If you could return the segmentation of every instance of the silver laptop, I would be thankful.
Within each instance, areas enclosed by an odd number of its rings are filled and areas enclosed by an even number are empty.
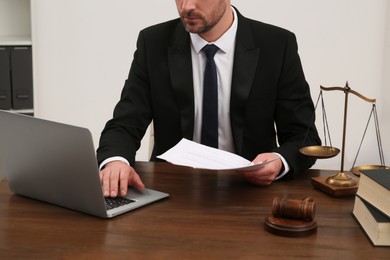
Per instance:
[[[169,194],[149,189],[140,191],[130,188],[126,197],[120,201],[111,201],[114,205],[119,203],[124,205],[118,206],[111,209],[107,204],[102,191],[94,147],[91,134],[89,129],[59,123],[4,111],[0,111],[0,171],[8,180],[10,190],[14,193],[74,210],[104,218],[110,218],[169,196]]]

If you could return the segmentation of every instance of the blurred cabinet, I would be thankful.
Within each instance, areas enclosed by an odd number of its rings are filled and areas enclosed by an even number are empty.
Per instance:
[[[33,76],[32,53],[31,26],[31,11],[29,0],[0,0],[0,109],[13,111],[14,112],[32,115],[34,114],[33,93]]]

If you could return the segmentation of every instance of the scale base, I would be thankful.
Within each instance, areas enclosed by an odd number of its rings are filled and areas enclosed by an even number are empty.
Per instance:
[[[334,197],[341,197],[354,196],[356,193],[358,188],[358,184],[357,184],[350,186],[339,186],[333,185],[328,183],[327,180],[329,177],[313,177],[311,180],[312,185],[316,188]]]

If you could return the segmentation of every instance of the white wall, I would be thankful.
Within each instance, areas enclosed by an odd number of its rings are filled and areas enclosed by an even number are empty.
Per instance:
[[[118,99],[130,66],[138,33],[143,27],[177,17],[175,1],[163,1],[159,0],[139,1],[117,0],[113,1],[97,0],[32,0],[33,36],[36,116],[86,127],[92,131],[96,145],[104,124],[111,116],[113,108]],[[384,99],[389,97],[388,87],[390,79],[386,72],[390,70],[389,28],[387,19],[389,15],[388,2],[384,0],[328,0],[324,1],[306,0],[256,0],[232,0],[233,4],[246,16],[283,27],[296,33],[298,39],[299,49],[307,80],[311,86],[313,98],[316,102],[320,85],[329,86],[343,86],[347,80],[351,88],[371,98],[377,98],[379,117],[386,161],[390,162],[389,118],[384,115],[390,108]],[[348,117],[346,152],[346,170],[352,165],[371,108],[369,104],[351,95]],[[333,145],[341,148],[342,124],[342,115],[345,95],[341,92],[326,92],[324,94]],[[374,131],[369,131],[363,144],[357,164],[378,164],[379,160]],[[319,160],[315,167],[321,168],[340,169],[340,156],[332,159]],[[143,151],[137,156],[138,160],[147,160],[147,141]],[[319,131],[323,130],[319,120]],[[371,121],[371,129],[375,125]]]
[[[163,21],[175,17],[176,13],[174,2],[157,1],[137,2],[122,0],[108,1],[100,0],[31,0],[32,7],[34,59],[35,95],[35,116],[48,119],[86,127],[90,129],[93,135],[95,146],[97,146],[100,133],[106,121],[111,117],[114,106],[119,99],[120,93],[129,70],[139,30],[151,24]],[[137,159],[142,160],[148,160],[149,139],[145,138]]]
[[[382,121],[381,128],[381,133],[383,145],[385,156],[386,165],[390,165],[390,120],[389,116],[390,106],[390,99],[389,101],[390,95],[390,3],[387,6],[387,14],[386,31],[385,48],[384,55],[382,72],[382,76],[383,82],[381,88],[380,99],[378,99],[382,102],[381,117]]]

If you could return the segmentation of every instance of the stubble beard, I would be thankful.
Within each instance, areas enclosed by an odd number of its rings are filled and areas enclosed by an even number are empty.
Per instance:
[[[210,21],[207,21],[206,17],[203,16],[194,12],[189,12],[182,15],[181,16],[182,21],[185,28],[187,32],[199,34],[205,33],[209,31],[220,21],[224,14],[226,9],[226,3],[222,0],[221,0],[217,10],[216,10],[212,13]],[[196,17],[201,20],[201,25],[197,25],[197,23],[193,22],[187,22],[186,23],[185,18],[189,18],[192,17]]]

